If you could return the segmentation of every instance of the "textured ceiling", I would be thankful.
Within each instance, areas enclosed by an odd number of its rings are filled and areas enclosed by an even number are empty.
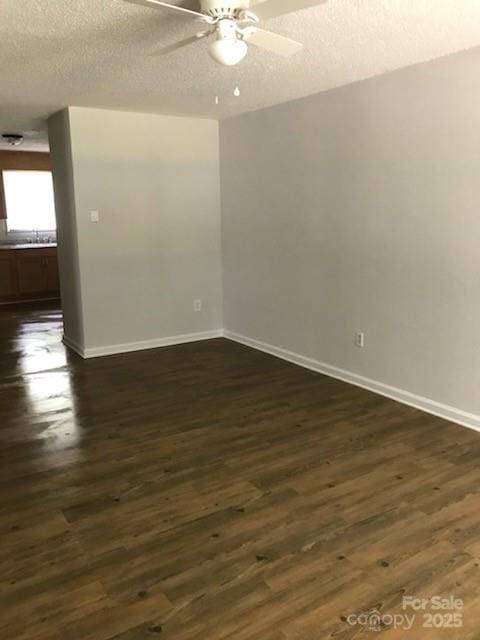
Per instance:
[[[151,56],[155,51],[197,32],[198,24],[175,14],[124,3],[120,0],[0,0],[0,131],[29,131],[26,148],[41,148],[45,140],[45,118],[60,108],[71,105],[218,118],[222,118],[304,96],[409,65],[480,45],[480,0],[329,0],[328,4],[290,14],[263,24],[268,28],[301,41],[305,44],[304,50],[288,60],[251,47],[247,59],[235,68],[217,66],[208,56],[206,42],[202,41],[164,57]],[[176,0],[177,4],[196,7],[193,0]],[[233,89],[238,83],[242,92],[239,98],[233,97]],[[220,95],[220,104],[215,106],[215,94]]]

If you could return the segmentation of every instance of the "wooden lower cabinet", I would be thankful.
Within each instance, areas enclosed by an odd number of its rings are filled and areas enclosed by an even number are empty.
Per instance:
[[[19,255],[16,261],[17,265],[18,283],[18,290],[20,295],[39,294],[46,291],[46,281],[44,259],[36,256],[27,256]]]
[[[0,301],[8,300],[11,299],[17,295],[16,266],[14,256],[11,251],[0,251]]]
[[[59,297],[60,293],[57,254],[56,248],[24,248],[20,249],[6,249],[0,250],[0,302],[24,301],[45,298]]]
[[[46,257],[45,260],[46,287],[47,292],[55,292],[60,293],[60,287],[59,272],[57,256]]]

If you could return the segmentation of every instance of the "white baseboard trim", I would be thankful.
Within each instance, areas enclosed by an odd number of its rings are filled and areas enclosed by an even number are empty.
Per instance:
[[[298,354],[276,346],[246,337],[225,329],[224,334],[226,338],[269,354],[303,367],[368,390],[444,419],[480,432],[480,416],[438,402],[385,384]]]
[[[206,340],[223,337],[223,329],[209,331],[182,335],[136,342],[103,346],[83,349],[79,351],[72,345],[66,342],[67,346],[70,346],[86,359],[145,350]]]
[[[63,343],[63,344],[67,346],[67,347],[75,352],[83,358],[84,356],[84,351],[83,347],[73,340],[69,338],[65,335],[64,334],[62,339]]]

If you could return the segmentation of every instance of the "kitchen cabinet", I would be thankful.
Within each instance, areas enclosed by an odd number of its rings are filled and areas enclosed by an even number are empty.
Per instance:
[[[56,247],[15,247],[7,249],[0,248],[0,302],[23,301],[59,297],[60,293],[57,254]]]
[[[45,265],[46,287],[46,292],[60,292],[60,285],[58,263],[57,256],[55,252],[55,255],[45,257]]]
[[[45,262],[43,257],[32,255],[28,252],[21,251],[16,257],[18,280],[18,291],[20,295],[39,294],[46,290]],[[33,250],[31,253],[36,254]]]
[[[0,302],[9,300],[17,295],[16,268],[14,257],[11,252],[1,251],[0,254]]]

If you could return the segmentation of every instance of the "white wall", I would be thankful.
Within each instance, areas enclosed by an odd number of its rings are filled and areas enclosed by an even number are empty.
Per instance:
[[[222,328],[222,314],[218,124],[213,121],[79,108],[69,108],[76,216],[84,324],[84,348],[87,354],[102,353],[119,345],[157,341],[181,335],[202,333]],[[100,223],[90,222],[90,210],[100,210]],[[194,313],[193,299],[203,300],[203,312]]]
[[[221,138],[224,313],[226,329],[480,416],[480,53],[477,49],[340,89],[224,121],[221,125]],[[366,349],[353,346],[356,330],[366,331]]]
[[[82,300],[80,282],[80,269],[78,243],[78,233],[75,203],[69,116],[67,111],[62,111],[49,119],[49,129],[50,155],[54,180],[55,202],[57,225],[58,255],[64,323],[64,336],[69,343],[81,348],[84,344],[84,324]]]

